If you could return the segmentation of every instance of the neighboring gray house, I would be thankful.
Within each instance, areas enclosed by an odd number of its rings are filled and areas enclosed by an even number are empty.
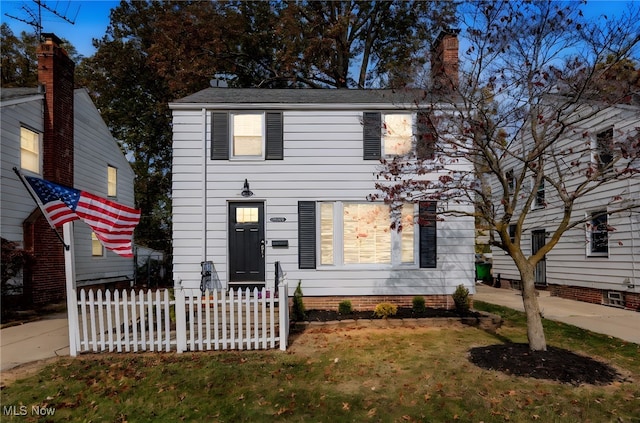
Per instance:
[[[54,34],[44,34],[48,38],[38,51],[40,63],[49,63],[39,67],[40,88],[3,88],[1,92],[1,185],[2,205],[1,236],[6,240],[15,242],[36,257],[34,263],[26,269],[16,282],[24,288],[28,303],[41,304],[64,299],[65,293],[64,263],[61,244],[12,169],[16,167],[24,173],[93,193],[129,206],[134,206],[133,178],[134,173],[86,91],[82,89],[73,89],[73,66]],[[124,258],[104,249],[86,224],[78,220],[74,225],[74,237],[77,286],[103,284],[132,281],[134,273],[134,258]]]
[[[404,230],[399,233],[390,228],[389,205],[367,201],[367,196],[375,191],[375,174],[383,157],[389,157],[411,147],[417,130],[415,96],[400,92],[373,90],[252,89],[210,88],[170,103],[173,114],[173,273],[175,281],[185,287],[197,289],[201,281],[201,262],[212,261],[223,287],[265,286],[273,290],[275,262],[280,263],[290,282],[290,294],[300,280],[307,307],[335,307],[343,298],[351,299],[356,309],[371,308],[383,300],[410,305],[413,296],[424,295],[429,306],[447,307],[452,305],[450,296],[461,283],[474,293],[474,218],[457,217],[438,222],[429,212],[446,205],[433,203],[407,204],[403,211]],[[418,222],[415,216],[422,211],[428,222]],[[383,128],[398,128],[393,137]]]
[[[622,181],[608,182],[575,203],[572,216],[592,217],[587,224],[569,230],[536,269],[536,283],[541,287],[547,286],[553,295],[594,303],[618,306],[640,310],[640,182],[635,178]],[[572,148],[576,151],[584,150],[586,133],[591,139],[591,159],[594,166],[602,166],[602,161],[611,160],[606,146],[612,141],[616,149],[616,138],[631,133],[637,133],[640,120],[640,107],[636,104],[621,104],[600,110],[596,115],[581,123],[572,136],[568,136],[560,142],[565,150]],[[525,254],[531,253],[549,237],[551,229],[556,226],[562,210],[550,190],[542,186],[536,187],[537,193],[534,203],[525,223],[522,239],[522,247]],[[504,281],[519,282],[519,274],[510,256],[499,250],[493,250],[493,275]],[[636,208],[616,214],[607,213],[624,203]],[[567,186],[576,186],[579,176],[566,178]],[[565,162],[570,163],[572,159],[568,158]]]

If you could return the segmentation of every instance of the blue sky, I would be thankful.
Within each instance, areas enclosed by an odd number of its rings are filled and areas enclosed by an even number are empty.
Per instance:
[[[120,1],[91,0],[73,1],[57,0],[43,0],[44,4],[70,19],[75,19],[75,25],[71,24],[43,9],[42,18],[43,32],[53,32],[58,36],[69,40],[76,48],[79,54],[90,57],[95,51],[92,45],[92,39],[101,38],[105,34],[109,21],[110,10],[118,5]],[[10,1],[0,0],[1,22],[6,22],[15,34],[19,35],[22,31],[33,32],[33,27],[4,15],[9,14],[26,20],[30,20],[29,14],[25,8],[37,14],[38,7],[32,0],[18,1]],[[625,10],[628,3],[634,3],[639,6],[640,0],[630,1],[604,0],[590,0],[583,9],[586,16],[591,19],[599,17],[604,14],[609,16],[621,14]]]

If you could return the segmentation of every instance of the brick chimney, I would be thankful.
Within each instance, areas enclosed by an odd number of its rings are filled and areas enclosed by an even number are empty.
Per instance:
[[[446,29],[441,31],[437,38],[431,51],[431,68],[433,84],[436,91],[451,92],[457,90],[459,84],[458,67],[458,56],[459,42],[457,36],[460,31],[459,29]]]
[[[74,64],[64,49],[60,47],[61,40],[52,33],[43,33],[43,41],[37,50],[38,64],[38,80],[45,90],[42,158],[43,162],[43,177],[50,181],[69,186],[74,186]],[[24,246],[33,254],[34,263],[24,268],[24,296],[26,304],[40,305],[54,303],[64,300],[66,296],[65,281],[65,265],[63,248],[61,243],[42,214],[37,209],[23,222]]]
[[[43,177],[48,180],[73,187],[74,163],[74,71],[75,65],[66,52],[60,45],[61,41],[55,34],[43,32],[42,36],[44,40],[37,50],[38,64],[38,80],[45,88],[44,132],[43,139]]]

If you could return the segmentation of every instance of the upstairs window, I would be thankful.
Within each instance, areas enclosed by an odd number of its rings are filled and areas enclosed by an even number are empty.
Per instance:
[[[417,158],[422,159],[434,159],[435,143],[437,138],[435,130],[428,113],[423,111],[415,113],[395,113],[363,112],[363,160],[379,160],[384,156],[388,157],[408,155],[414,151]]]
[[[412,137],[413,133],[412,126],[412,115],[407,113],[402,114],[384,114],[382,145],[384,155],[389,156],[405,155],[411,152],[412,148]]]
[[[610,128],[597,134],[594,157],[599,173],[606,174],[612,171],[613,153],[613,128]]]
[[[232,121],[231,142],[232,157],[243,158],[262,158],[264,154],[264,129],[263,114],[231,114]]]
[[[505,175],[508,191],[509,194],[513,194],[515,192],[516,186],[516,181],[514,171],[513,169],[506,171]]]
[[[543,178],[537,188],[537,189],[533,204],[534,208],[543,208],[546,206],[545,193],[545,182]],[[534,179],[534,184],[535,182],[535,177]]]
[[[24,127],[21,127],[20,141],[21,157],[20,155],[21,165],[21,169],[29,171],[36,174],[41,174],[41,159],[40,152],[41,148],[40,141],[40,134]]]
[[[587,255],[592,256],[608,256],[608,216],[605,210],[591,213],[591,219],[587,225],[587,236],[588,242],[587,251]]]
[[[211,160],[243,159],[252,160],[282,160],[284,156],[283,145],[283,117],[281,112],[213,112],[211,116]]]
[[[117,197],[117,168],[108,165],[107,170],[107,195],[110,197]]]

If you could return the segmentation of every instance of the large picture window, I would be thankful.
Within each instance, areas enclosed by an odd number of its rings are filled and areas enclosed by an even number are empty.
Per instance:
[[[390,210],[389,205],[370,203],[328,202],[321,202],[320,207],[320,264],[325,265],[362,265],[369,264],[392,265],[415,264],[415,240],[414,207],[410,205],[404,206],[402,210],[402,232],[391,229]]]

